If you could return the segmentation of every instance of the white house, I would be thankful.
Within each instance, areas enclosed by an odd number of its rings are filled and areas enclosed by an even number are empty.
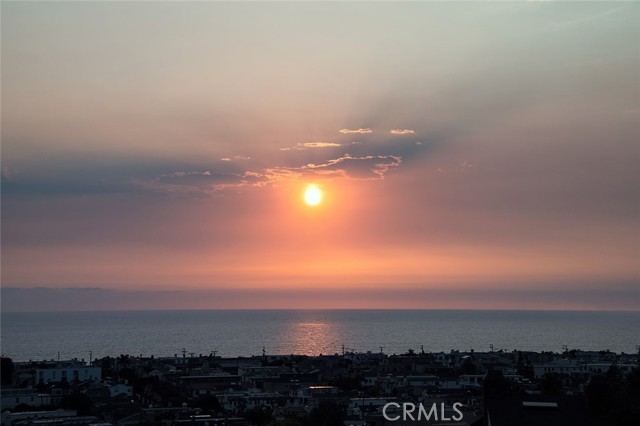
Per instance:
[[[122,383],[118,383],[109,387],[110,394],[112,398],[123,394],[129,397],[133,396],[133,387],[129,385]]]
[[[32,389],[3,389],[0,400],[0,407],[3,409],[12,409],[21,404],[32,406],[51,405],[51,396],[48,394],[38,394]]]
[[[566,375],[580,375],[588,373],[586,366],[576,360],[566,359],[559,359],[547,363],[539,364],[534,364],[534,377],[539,378],[548,373],[554,373]]]
[[[52,382],[58,382],[64,379],[71,383],[72,382],[94,380],[101,380],[101,367],[92,367],[83,362],[77,362],[79,363],[68,365],[62,365],[46,368],[42,368],[36,369],[36,383],[41,382],[45,383]]]

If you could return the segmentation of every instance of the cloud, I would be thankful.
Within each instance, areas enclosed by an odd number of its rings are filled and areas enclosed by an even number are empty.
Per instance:
[[[309,142],[305,143],[300,143],[297,145],[306,148],[320,148],[335,147],[339,147],[342,145],[338,143],[324,142]]]
[[[98,162],[93,159],[73,162],[74,167],[82,163],[84,168],[76,170],[63,178],[46,180],[41,176],[30,177],[25,173],[18,180],[15,173],[6,166],[2,168],[2,185],[3,195],[68,195],[73,196],[89,194],[146,193],[193,196],[197,197],[208,196],[220,191],[240,191],[245,188],[275,185],[282,182],[308,178],[321,179],[383,179],[391,170],[410,164],[417,154],[428,148],[426,143],[420,147],[408,138],[394,141],[388,134],[386,138],[361,143],[325,141],[300,142],[287,149],[287,155],[281,154],[255,161],[250,152],[244,152],[240,155],[215,156],[213,161],[203,159],[193,164],[170,161],[164,163],[150,164],[138,161],[122,164],[120,160]]]
[[[229,188],[236,188],[246,186],[263,186],[268,180],[264,174],[250,171],[246,171],[237,173],[229,173],[214,172],[208,171],[189,171],[191,172],[180,171],[162,175],[150,181],[142,182],[136,182],[140,188],[155,192],[162,192],[166,193],[204,195],[209,194]]]
[[[400,166],[402,159],[400,156],[390,155],[379,155],[353,156],[348,153],[343,156],[320,163],[311,163],[298,167],[280,167],[268,169],[266,173],[271,179],[298,178],[309,176],[328,178],[334,178],[339,177],[357,179],[383,179],[388,171],[393,168]]]
[[[338,143],[328,142],[306,142],[304,143],[299,143],[292,147],[279,148],[282,151],[299,150],[303,150],[311,148],[311,149],[316,148],[334,148],[342,146],[342,145]]]
[[[157,194],[207,196],[219,191],[239,191],[244,188],[265,186],[310,177],[317,179],[382,179],[391,169],[411,164],[418,154],[430,148],[431,144],[418,145],[410,138],[400,138],[394,141],[388,134],[386,138],[359,143],[348,142],[318,141],[302,142],[286,149],[288,155],[278,155],[257,161],[247,153],[217,157],[212,161],[204,159],[193,164],[171,161],[153,164],[137,161],[122,164],[121,159],[99,162],[92,158],[70,163],[55,163],[56,167],[75,167],[68,176],[56,179],[46,179],[41,175],[32,176],[24,172],[18,180],[16,173],[5,166],[2,170],[2,195],[69,195],[131,193],[147,192]]]
[[[394,130],[390,130],[390,134],[395,135],[406,135],[415,134],[415,131],[410,129],[392,129]]]
[[[233,157],[224,157],[220,158],[220,161],[230,162],[234,160],[251,160],[251,157],[247,156],[239,155],[237,155]]]
[[[280,182],[308,179],[340,179],[375,180],[384,179],[390,171],[410,162],[417,154],[425,149],[422,144],[407,140],[393,141],[388,140],[374,141],[364,144],[356,143],[343,144],[332,142],[302,142],[290,147],[280,148],[280,151],[286,151],[291,154],[276,161],[272,159],[260,167],[242,166],[235,164],[236,168],[232,170],[225,169],[219,162],[217,168],[203,171],[182,171],[161,175],[145,185],[149,190],[173,193],[211,194],[217,191],[239,189],[245,187],[259,187],[276,184]],[[228,164],[236,157],[222,157],[222,161]]]
[[[211,176],[211,172],[210,171],[196,172],[186,172],[178,171],[180,172],[175,172],[171,174],[166,176],[171,177],[175,177],[194,176]]]
[[[344,128],[346,129],[343,129],[339,130],[339,133],[346,134],[368,134],[373,133],[373,130],[369,128],[349,129]]]

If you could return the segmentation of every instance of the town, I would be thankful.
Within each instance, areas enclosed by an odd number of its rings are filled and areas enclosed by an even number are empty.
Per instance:
[[[269,426],[369,426],[446,424],[495,426],[512,425],[640,425],[640,355],[607,351],[564,350],[560,353],[493,350],[488,352],[458,351],[430,353],[421,348],[400,354],[384,354],[381,347],[379,352],[360,352],[345,350],[340,354],[312,356],[296,355],[267,355],[244,357],[222,357],[215,354],[192,354],[185,350],[170,357],[124,355],[85,360],[81,359],[19,362],[2,357],[2,426]]]

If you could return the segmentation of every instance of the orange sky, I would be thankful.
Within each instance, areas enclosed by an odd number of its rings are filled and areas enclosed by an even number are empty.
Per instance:
[[[2,287],[12,292],[32,288],[100,288],[106,291],[135,291],[160,298],[141,307],[166,307],[161,291],[187,292],[179,307],[379,307],[628,309],[640,305],[638,168],[640,104],[637,88],[640,58],[631,40],[638,40],[638,4],[465,4],[287,4],[169,3],[7,3],[2,13]],[[310,182],[323,189],[323,201],[313,208],[304,203],[303,193]],[[353,291],[372,291],[372,297],[355,300]]]

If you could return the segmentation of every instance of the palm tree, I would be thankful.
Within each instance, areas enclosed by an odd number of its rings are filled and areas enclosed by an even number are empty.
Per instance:
[[[130,361],[130,356],[128,355],[121,354],[117,359],[117,369],[118,371],[129,366],[131,362]]]

